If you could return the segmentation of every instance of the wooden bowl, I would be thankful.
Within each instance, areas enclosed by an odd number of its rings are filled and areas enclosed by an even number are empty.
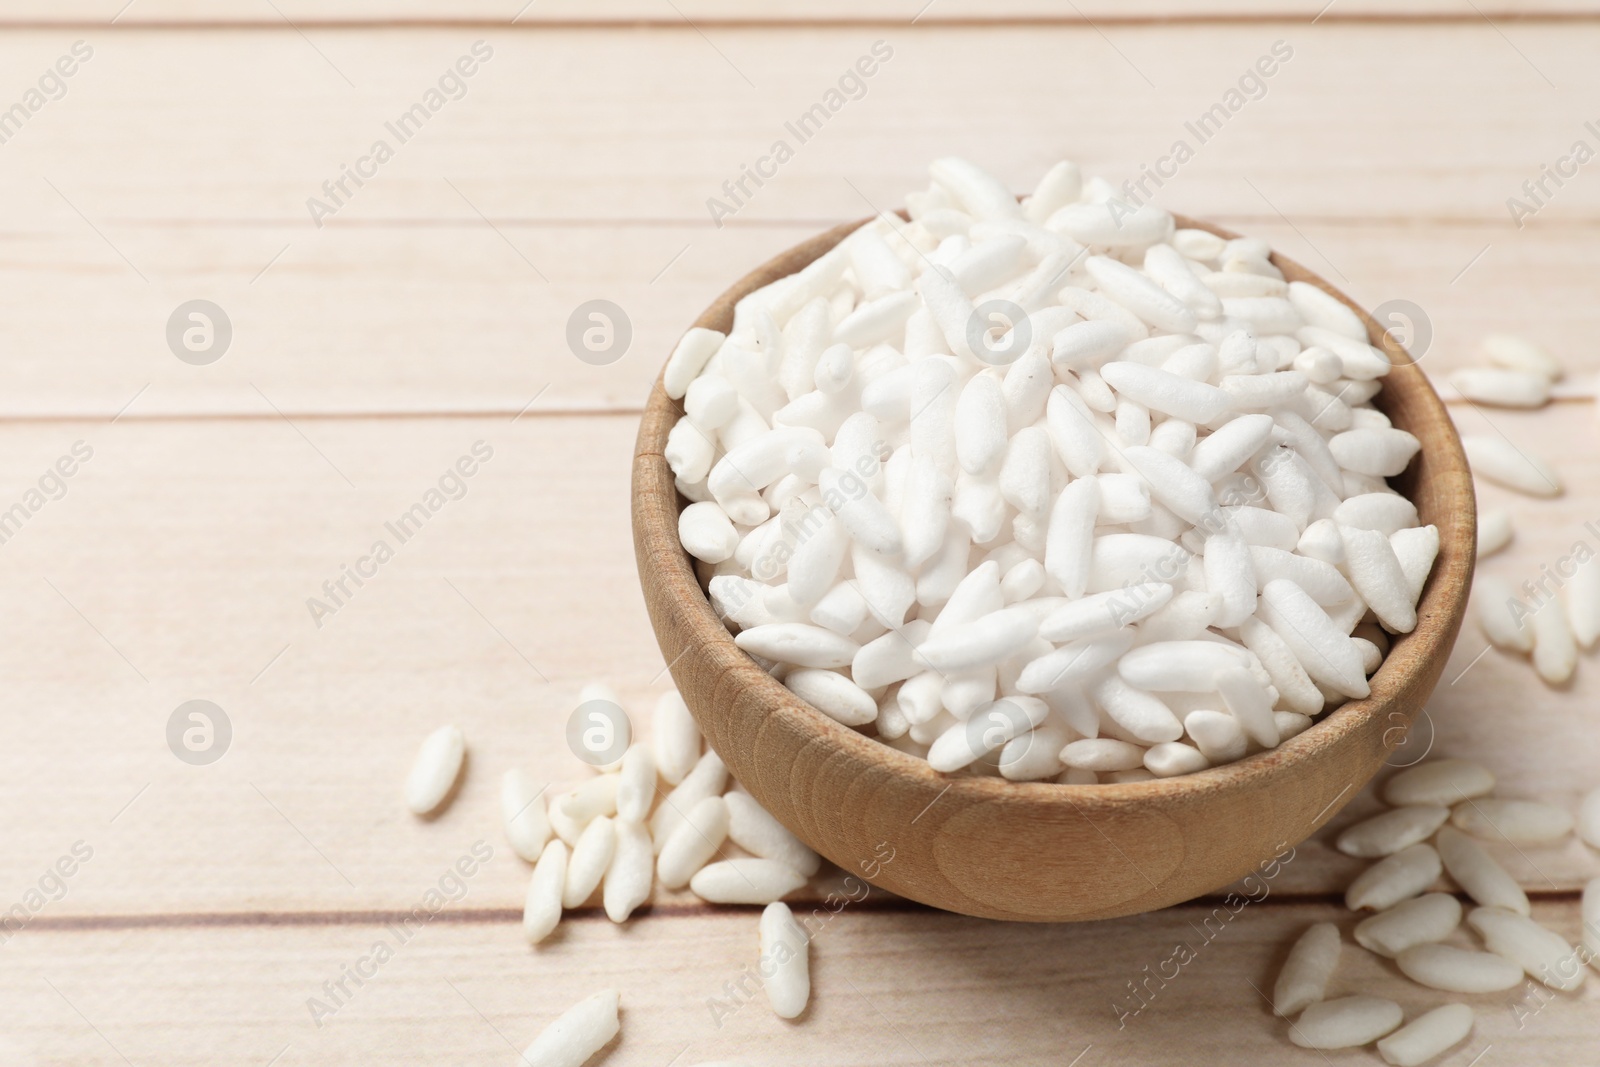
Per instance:
[[[1407,353],[1350,300],[1297,263],[1273,256],[1286,278],[1318,284],[1361,314],[1373,343],[1387,350],[1396,364],[1376,402],[1397,425],[1419,437],[1422,451],[1395,484],[1441,532],[1441,551],[1421,598],[1417,629],[1397,640],[1371,683],[1371,697],[1346,704],[1274,750],[1198,773],[1142,783],[1075,786],[941,775],[924,762],[842,725],[795,697],[738,648],[714,613],[676,534],[681,500],[663,454],[668,433],[683,409],[656,383],[642,419],[633,468],[632,505],[637,563],[652,624],[673,677],[710,744],[754,798],[809,845],[845,870],[899,896],[967,915],[1009,920],[1070,921],[1106,918],[1162,908],[1227,886],[1304,840],[1348,802],[1396,750],[1439,678],[1463,618],[1475,557],[1475,505],[1468,465],[1446,409]],[[737,299],[805,266],[860,225],[844,224],[784,252],[741,279],[696,319],[696,325],[728,332]],[[1178,224],[1233,237],[1219,228],[1179,217]]]

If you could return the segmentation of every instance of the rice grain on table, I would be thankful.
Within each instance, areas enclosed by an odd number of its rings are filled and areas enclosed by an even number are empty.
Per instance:
[[[1354,938],[1359,945],[1378,955],[1391,958],[1414,946],[1442,941],[1459,927],[1463,908],[1453,895],[1446,893],[1429,893],[1403,902],[1363,920],[1354,929]]]
[[[565,794],[548,797],[547,816],[553,833],[570,848],[575,847],[584,829],[587,824],[573,819],[566,812],[564,802]]]
[[[1290,1027],[1289,1034],[1292,1042],[1300,1047],[1324,1050],[1358,1047],[1373,1043],[1397,1028],[1403,1020],[1403,1011],[1396,1002],[1373,996],[1355,995],[1311,1004]]]
[[[657,861],[657,879],[665,889],[677,889],[687,885],[693,875],[717,853],[727,835],[729,819],[727,803],[721,796],[710,796],[698,801],[672,830],[660,852]]]
[[[1580,647],[1586,650],[1592,648],[1600,637],[1600,562],[1591,559],[1578,564],[1576,571],[1564,589],[1562,598],[1566,608],[1568,621],[1574,638]]]
[[[617,923],[625,922],[635,909],[648,899],[652,885],[655,858],[648,831],[640,822],[620,819],[614,823],[615,841],[611,858],[602,881],[602,903],[608,918]]]
[[[1435,1008],[1415,1018],[1377,1043],[1377,1050],[1385,1062],[1396,1067],[1416,1067],[1440,1055],[1467,1038],[1471,1032],[1475,1021],[1475,1014],[1469,1005],[1454,1003]]]
[[[501,802],[502,820],[507,838],[516,854],[529,862],[536,862],[552,832],[545,805],[544,787],[536,785],[533,778],[524,770],[517,768],[506,772],[502,779]]]
[[[1480,346],[1485,357],[1491,365],[1542,376],[1551,382],[1559,381],[1565,373],[1559,360],[1536,343],[1514,335],[1502,334],[1490,334],[1481,339]]]
[[[1337,967],[1340,951],[1340,935],[1336,925],[1324,922],[1309,927],[1293,945],[1275,983],[1273,995],[1273,1006],[1275,1014],[1286,1017],[1297,1014],[1312,1004],[1323,999],[1328,985]]]
[[[1448,807],[1418,805],[1397,807],[1346,828],[1337,838],[1336,846],[1340,852],[1354,857],[1377,858],[1391,855],[1431,837],[1452,815]]]
[[[1429,988],[1460,993],[1487,993],[1511,988],[1521,983],[1523,976],[1521,967],[1501,955],[1443,944],[1428,943],[1416,945],[1401,952],[1394,958],[1401,972],[1414,981]]]
[[[1510,544],[1514,536],[1514,528],[1512,518],[1509,512],[1502,508],[1478,513],[1477,559],[1481,560],[1497,553]]]
[[[1536,671],[1543,680],[1552,685],[1561,685],[1571,678],[1577,663],[1577,649],[1566,611],[1560,599],[1551,599],[1532,614],[1533,644],[1533,661]]]
[[[760,943],[762,970],[773,972],[764,985],[773,1013],[781,1019],[797,1019],[811,997],[811,973],[810,940],[787,904],[774,901],[761,914]]]
[[[1473,474],[1510,489],[1535,497],[1554,497],[1562,494],[1565,486],[1556,471],[1544,460],[1512,444],[1500,436],[1478,435],[1463,435],[1461,441]]]
[[[724,797],[728,812],[728,837],[734,844],[760,858],[776,861],[810,878],[820,867],[820,857],[747,794],[733,792]]]
[[[689,811],[706,798],[719,796],[727,786],[728,774],[726,766],[715,752],[708,749],[672,791],[663,797],[652,814],[649,824],[655,850],[658,857],[671,835]]]
[[[616,788],[615,811],[619,821],[641,823],[646,819],[655,800],[657,785],[657,767],[650,748],[642,743],[633,743],[623,755]]]
[[[1560,935],[1542,926],[1526,915],[1496,907],[1479,907],[1468,914],[1467,922],[1480,936],[1489,950],[1511,961],[1530,977],[1558,991],[1572,991],[1581,986],[1585,977],[1584,956]]]
[[[655,706],[652,718],[652,751],[657,771],[661,778],[670,785],[677,786],[693,768],[701,756],[701,739],[698,727],[679,693],[674,689],[662,695]]]
[[[619,1010],[620,994],[615,990],[604,990],[578,1002],[547,1026],[523,1052],[522,1060],[529,1067],[580,1067],[620,1032]]]
[[[1572,833],[1574,820],[1568,812],[1555,806],[1536,801],[1483,797],[1456,805],[1451,816],[1452,825],[1480,839],[1492,841],[1506,841],[1515,844],[1540,844],[1558,841]]]
[[[1585,795],[1580,802],[1576,823],[1577,834],[1592,848],[1600,851],[1600,788],[1596,788]]]
[[[1524,653],[1530,652],[1534,649],[1535,635],[1533,623],[1518,612],[1513,612],[1511,605],[1521,603],[1507,583],[1492,576],[1478,576],[1473,583],[1472,600],[1476,615],[1485,637],[1497,647],[1505,650]]]
[[[1581,895],[1581,921],[1583,930],[1582,943],[1588,954],[1590,964],[1600,971],[1600,877],[1586,883]]]
[[[452,725],[440,727],[428,735],[420,747],[406,783],[405,795],[408,808],[416,815],[427,815],[437,810],[450,793],[460,773],[465,753],[464,735],[460,729]]]
[[[535,866],[526,895],[523,919],[523,932],[530,944],[537,944],[554,930],[561,918],[568,863],[568,849],[564,842],[558,839],[547,842]]]
[[[610,816],[599,816],[587,824],[573,849],[568,862],[566,883],[563,890],[562,903],[565,908],[575,908],[584,903],[600,884],[613,858],[617,839],[615,823]]]
[[[1443,870],[1440,853],[1430,844],[1418,843],[1378,861],[1353,880],[1345,895],[1346,906],[1351,910],[1386,910],[1401,902],[1424,892],[1439,876]]]
[[[586,826],[597,817],[615,815],[617,811],[617,794],[620,777],[616,774],[601,774],[586,780],[561,799],[561,811],[568,818],[581,825]]]
[[[799,872],[777,861],[757,858],[740,857],[707,864],[695,873],[689,881],[689,889],[697,896],[711,903],[730,904],[767,904],[777,901],[805,885],[806,877]]]
[[[1419,763],[1394,775],[1383,787],[1383,797],[1391,806],[1430,805],[1449,806],[1491,793],[1497,783],[1494,774],[1480,764],[1462,759],[1435,759]]]
[[[1538,408],[1549,402],[1550,396],[1550,380],[1541,374],[1502,368],[1469,368],[1450,374],[1449,381],[1463,397],[1476,402],[1496,406],[1524,408]]]
[[[1481,905],[1505,908],[1523,915],[1531,913],[1527,896],[1514,878],[1477,843],[1457,829],[1448,825],[1440,828],[1434,842],[1444,868],[1468,896]]]

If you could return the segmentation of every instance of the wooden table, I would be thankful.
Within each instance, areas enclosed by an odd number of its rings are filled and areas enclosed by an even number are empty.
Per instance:
[[[582,775],[560,738],[580,684],[604,678],[640,709],[668,684],[637,593],[626,515],[629,450],[646,388],[680,330],[732,278],[805,234],[898,202],[934,156],[959,152],[1023,188],[1063,155],[1119,180],[1158,158],[1278,40],[1294,54],[1161,191],[1158,202],[1269,239],[1371,307],[1404,300],[1426,312],[1431,371],[1466,365],[1485,330],[1526,331],[1565,357],[1583,395],[1593,372],[1600,162],[1578,171],[1519,229],[1505,203],[1580,138],[1597,147],[1600,26],[1591,6],[1563,0],[1334,0],[894,2],[846,0],[749,6],[721,0],[468,0],[265,0],[14,0],[0,16],[0,109],[11,105],[82,40],[93,53],[1,132],[0,512],[22,503],[0,547],[0,670],[7,700],[0,733],[0,905],[30,918],[0,946],[0,1063],[9,1064],[501,1064],[579,995],[609,984],[623,990],[626,1032],[606,1063],[663,1067],[738,1056],[762,1064],[1369,1063],[1371,1052],[1325,1055],[1291,1048],[1263,998],[1292,935],[1318,918],[1350,924],[1337,899],[1357,865],[1316,839],[1216,935],[1200,934],[1216,899],[1099,925],[1023,928],[940,914],[874,894],[831,919],[814,950],[812,1008],[792,1025],[757,1005],[713,1010],[755,955],[755,914],[668,896],[621,929],[587,909],[534,952],[517,929],[527,869],[502,842],[496,809],[499,773],[517,763],[559,783]],[[1552,692],[1468,626],[1430,708],[1432,751],[1484,759],[1513,793],[1570,802],[1596,783],[1600,665],[1586,657],[1573,686]],[[1483,495],[1519,510],[1518,542],[1486,569],[1520,583],[1600,520],[1593,403],[1579,397],[1524,415],[1455,406],[1464,431],[1500,432],[1556,461],[1572,491],[1548,504]],[[1525,990],[1478,998],[1479,1029],[1445,1064],[1580,1064],[1600,1058],[1600,980],[1540,1006]],[[721,227],[705,206],[878,40],[893,57]],[[405,814],[399,788],[421,735],[451,719],[469,736],[471,764],[456,803],[431,823]],[[453,900],[316,1025],[311,1008],[481,838],[495,852]],[[368,579],[317,620],[308,606],[481,440],[493,457]],[[1600,865],[1578,844],[1503,853],[1548,923],[1577,938],[1577,889]],[[199,698],[223,708],[233,733],[224,759],[202,767],[175,759],[166,732],[175,707]],[[592,298],[624,308],[633,340],[617,362],[587,365],[565,343],[569,315]],[[165,334],[175,308],[201,298],[226,311],[233,339],[209,366],[176,359]],[[1392,994],[1410,1010],[1438,1001],[1352,948],[1336,988]],[[492,50],[410,137],[386,132],[480,41]],[[1198,951],[1135,1015],[1131,990],[1184,940]],[[322,186],[358,164],[371,175],[332,205]],[[93,453],[65,480],[44,477],[79,442]],[[383,137],[393,158],[360,163]]]

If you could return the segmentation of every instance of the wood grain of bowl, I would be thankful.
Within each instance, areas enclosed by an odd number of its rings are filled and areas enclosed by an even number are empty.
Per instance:
[[[711,745],[760,804],[825,857],[884,890],[946,910],[993,919],[1036,921],[1090,920],[1155,910],[1225,887],[1310,835],[1348,802],[1394,753],[1440,677],[1463,617],[1476,553],[1473,487],[1459,440],[1443,404],[1405,351],[1349,299],[1302,266],[1275,254],[1273,261],[1288,279],[1315,283],[1356,310],[1395,365],[1375,403],[1423,444],[1420,453],[1394,485],[1417,504],[1422,521],[1440,528],[1441,550],[1419,604],[1417,629],[1399,638],[1371,682],[1371,697],[1346,704],[1272,751],[1190,775],[1141,783],[1073,786],[937,774],[928,764],[838,723],[795,697],[739,649],[715,614],[676,533],[681,500],[663,454],[668,433],[683,409],[655,383],[638,433],[631,484],[636,559],[652,625],[673,678]],[[726,332],[740,297],[807,265],[862,223],[836,227],[784,252],[745,276],[711,305],[693,324]],[[1234,236],[1217,227],[1178,216],[1178,225]]]

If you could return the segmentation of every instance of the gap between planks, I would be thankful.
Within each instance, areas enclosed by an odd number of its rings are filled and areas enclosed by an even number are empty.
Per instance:
[[[420,408],[341,409],[299,409],[288,407],[271,411],[220,406],[206,410],[160,410],[120,414],[103,410],[63,411],[8,410],[0,404],[0,422],[19,424],[52,424],[108,421],[150,423],[277,421],[283,418],[312,421],[370,420],[375,421],[399,421],[416,419],[463,420],[503,418],[513,421],[523,418],[608,417],[641,416],[644,409],[640,404],[575,401],[564,404],[559,401],[533,409],[494,404]],[[1556,387],[1549,404],[1591,404],[1600,398],[1600,383],[1589,379]],[[1434,382],[1434,387],[1446,404],[1468,404],[1448,382]]]
[[[400,421],[417,419],[466,420],[501,418],[511,420],[545,418],[638,416],[643,413],[643,405],[580,401],[556,401],[537,408],[495,404],[419,408],[329,409],[283,407],[269,411],[220,405],[204,410],[180,409],[129,412],[121,414],[104,410],[58,411],[8,410],[0,404],[0,422],[15,424],[49,424],[91,422],[159,423],[279,421],[284,418],[308,421],[336,421],[347,420]]]
[[[795,228],[816,235],[854,218],[789,216],[733,218],[713,226],[697,215],[677,217],[665,216],[596,217],[485,216],[497,226],[518,229],[595,230],[693,229],[711,235],[723,229],[753,231]],[[1331,215],[1308,213],[1294,216],[1299,224],[1342,228],[1391,227],[1419,230],[1432,227],[1506,232],[1508,224],[1498,216],[1432,215]],[[306,223],[266,217],[163,218],[108,216],[103,223],[122,229],[181,229],[214,230],[231,229],[306,230]],[[462,217],[379,217],[326,221],[321,230],[445,229],[472,230],[481,228],[479,220]],[[1600,228],[1600,216],[1566,216],[1559,219],[1527,220],[1515,233],[1559,233]],[[1253,226],[1280,226],[1285,220],[1279,215],[1221,212],[1208,216],[1209,220],[1228,229],[1243,230]],[[0,238],[36,237],[38,231],[0,230]]]
[[[348,910],[133,913],[113,913],[34,918],[27,928],[55,932],[168,928],[377,925],[399,922],[414,915],[410,910],[354,909]],[[750,915],[760,914],[754,906],[709,904],[692,900],[642,906],[634,912],[634,918],[670,918]],[[848,905],[855,912],[943,914],[962,921],[973,918],[883,893]],[[438,912],[429,921],[466,925],[521,923],[521,909],[485,907]],[[1255,905],[1313,907],[1344,906],[1342,892],[1271,894],[1251,902]],[[1575,904],[1582,898],[1579,889],[1544,891],[1524,889],[1531,903]],[[1224,889],[1161,910],[1173,911],[1213,908],[1233,894]],[[564,910],[562,922],[578,921],[591,922],[610,921],[600,906]],[[826,906],[823,898],[787,898],[790,907]]]
[[[902,28],[917,22],[924,28],[1071,28],[1297,24],[1307,22],[1305,11],[1286,8],[1256,12],[1162,12],[1088,15],[1084,14],[939,15],[936,8],[914,19],[869,15],[857,18],[829,15],[810,19],[782,16],[768,18],[698,14],[695,19],[629,16],[567,18],[559,16],[523,21],[470,15],[455,19],[440,17],[309,18],[303,15],[289,25],[282,16],[184,20],[165,18],[116,20],[73,18],[0,18],[0,27],[9,30],[95,29],[128,32],[251,30],[282,32],[307,27],[319,30],[441,30],[514,28],[533,31],[652,30],[698,32],[697,27],[789,31],[819,29]],[[1311,21],[1351,26],[1436,25],[1483,25],[1491,19],[1516,24],[1593,24],[1600,21],[1600,14],[1580,11],[1525,11],[1472,7],[1471,11],[1399,12],[1360,11],[1344,12],[1332,5]]]

